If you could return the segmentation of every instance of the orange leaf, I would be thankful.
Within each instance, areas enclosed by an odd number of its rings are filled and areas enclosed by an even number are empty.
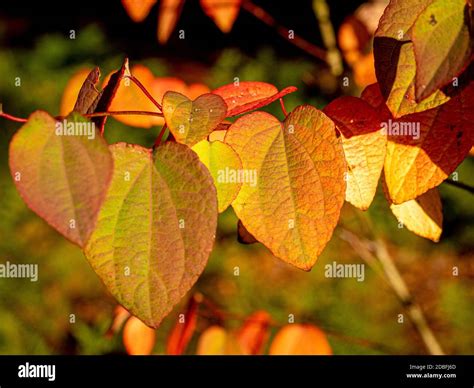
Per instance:
[[[269,326],[271,322],[271,316],[265,311],[257,311],[247,318],[237,334],[237,339],[244,353],[254,355],[261,354],[266,341],[269,335]]]
[[[329,240],[338,221],[341,208],[343,204],[345,188],[344,175],[346,168],[341,140],[337,137],[334,123],[322,112],[311,106],[306,105],[298,107],[289,114],[283,123],[270,114],[263,112],[254,112],[240,118],[228,129],[225,140],[240,156],[243,168],[247,173],[249,179],[245,180],[237,197],[232,204],[236,214],[250,233],[267,247],[273,254],[286,262],[304,270],[310,270]]]
[[[158,17],[157,37],[159,42],[162,44],[166,43],[175,27],[181,13],[184,2],[184,0],[161,0],[160,5]]]
[[[156,0],[122,0],[122,3],[127,13],[134,22],[141,22],[146,18],[154,4],[156,3]]]
[[[239,12],[242,0],[199,0],[202,8],[206,14],[208,16],[214,21],[217,26],[222,32],[226,33],[230,32]]]
[[[395,203],[399,204],[416,198],[430,189],[437,186],[450,175],[468,154],[473,144],[474,100],[474,81],[469,86],[446,103],[435,108],[421,112],[403,116],[396,120],[390,120],[384,123],[388,134],[387,152],[384,165],[385,178],[390,199]]]
[[[332,350],[328,341],[324,333],[319,329],[312,325],[294,324],[290,324],[285,326],[279,331],[271,344],[269,354],[272,355],[332,355]]]
[[[441,201],[438,190],[435,188],[428,191],[415,199],[403,203],[398,205],[391,203],[390,208],[397,219],[411,231],[420,236],[438,243],[442,230],[442,224],[443,218]]]
[[[123,334],[123,343],[128,354],[133,355],[148,355],[152,352],[156,339],[156,331],[144,324],[141,320],[134,316],[131,316],[125,324]]]
[[[198,341],[196,355],[232,355],[243,354],[236,339],[222,327],[218,326],[211,326],[203,332]]]
[[[373,200],[384,163],[387,139],[386,135],[382,134],[380,130],[379,112],[362,99],[349,96],[344,96],[333,101],[325,107],[324,111],[335,123],[342,135],[342,143],[348,168],[346,179],[346,201],[363,210],[367,209]]]
[[[198,294],[191,297],[187,305],[186,312],[182,318],[180,313],[179,318],[168,337],[166,348],[166,353],[169,355],[181,355],[185,350],[195,330],[198,316],[197,314],[200,303],[202,299],[202,296]]]
[[[229,117],[241,114],[264,106],[297,90],[295,87],[288,87],[279,92],[277,88],[273,85],[262,82],[244,81],[237,84],[229,84],[215,89],[212,93],[216,94],[222,97],[226,103],[228,108],[227,115]]]

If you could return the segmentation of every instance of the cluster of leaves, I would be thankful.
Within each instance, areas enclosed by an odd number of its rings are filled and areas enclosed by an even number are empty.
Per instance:
[[[221,314],[211,302],[205,300],[201,294],[194,294],[187,304],[185,313],[180,314],[168,336],[166,344],[166,355],[180,355],[186,352],[193,337],[200,332],[195,351],[199,355],[259,355],[263,354],[276,355],[332,355],[332,349],[323,331],[315,325],[290,323],[280,327],[275,323],[266,311],[257,311],[245,318],[239,328],[230,331],[219,324],[214,324],[201,328],[199,324],[199,317],[207,311],[218,318]],[[115,309],[114,319],[108,333],[110,335],[122,332],[123,343],[127,353],[133,355],[147,355],[152,353],[156,342],[156,331],[147,326],[120,306]],[[272,327],[279,327],[278,331],[269,343]]]
[[[226,33],[230,31],[239,12],[241,6],[242,0],[200,0],[201,7],[205,14],[211,18],[222,32]],[[186,0],[161,0],[158,13],[157,38],[159,42],[163,44],[167,42],[177,23]],[[122,3],[127,13],[134,22],[142,22],[147,17],[157,0],[145,0],[141,1],[131,0],[122,0]]]
[[[98,68],[74,77],[63,101],[62,111],[69,116],[56,118],[43,111],[34,112],[15,135],[10,145],[10,168],[16,187],[28,206],[68,239],[82,248],[91,265],[118,302],[150,327],[157,327],[161,321],[192,287],[204,269],[213,246],[218,215],[231,205],[239,219],[240,241],[261,242],[278,258],[303,270],[310,270],[330,239],[337,224],[344,199],[363,210],[371,206],[382,171],[385,193],[397,218],[417,234],[437,241],[441,233],[442,211],[437,186],[451,174],[466,156],[473,144],[472,127],[474,86],[470,80],[471,37],[469,33],[471,8],[461,0],[416,2],[412,0],[394,1],[386,9],[375,35],[374,47],[378,84],[367,86],[360,98],[347,96],[336,99],[322,111],[308,105],[297,106],[282,122],[270,114],[256,110],[277,100],[281,99],[296,90],[292,86],[279,91],[272,85],[260,82],[235,82],[210,92],[202,85],[186,85],[179,80],[155,78],[145,67],[128,68],[128,62],[107,78],[102,91],[97,90],[100,73]],[[153,148],[123,143],[108,145],[102,137],[108,114],[130,125],[147,128],[162,124],[162,130]],[[419,124],[419,136],[381,131],[381,123],[399,128],[408,123]],[[95,125],[93,136],[76,135],[73,128],[86,128],[91,124]],[[440,39],[439,34],[448,28],[457,39]],[[74,133],[65,133],[70,123]]]

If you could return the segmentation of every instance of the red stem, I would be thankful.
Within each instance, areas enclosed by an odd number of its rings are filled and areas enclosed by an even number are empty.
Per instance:
[[[150,100],[160,111],[162,111],[162,107],[161,104],[158,103],[148,91],[145,87],[137,78],[132,75],[124,77],[128,78],[134,82]]]
[[[154,148],[158,147],[161,143],[164,135],[166,131],[167,127],[166,123],[165,123],[162,128],[157,138],[156,139],[154,144],[153,147]]]
[[[23,123],[28,121],[27,119],[16,117],[6,113],[2,112],[0,112],[0,117],[4,117],[6,119],[17,122],[21,122]]]
[[[288,114],[285,107],[284,103],[283,98],[281,98],[279,99],[281,108],[283,113],[286,116],[284,117],[288,116]]]

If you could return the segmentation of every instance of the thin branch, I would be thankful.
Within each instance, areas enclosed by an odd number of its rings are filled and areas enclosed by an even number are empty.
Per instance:
[[[141,115],[152,116],[163,117],[163,114],[158,112],[144,111],[109,111],[105,112],[98,112],[82,115],[85,117],[91,118],[92,117],[110,116],[119,115]]]
[[[128,75],[124,77],[127,78],[133,81],[142,91],[150,100],[160,111],[162,111],[162,107],[154,98],[148,91],[145,87],[137,78],[132,75]]]
[[[282,111],[286,118],[287,115],[288,117],[288,115],[287,111],[285,107],[283,98],[280,98],[279,100]]]
[[[467,191],[472,194],[474,194],[474,187],[464,183],[452,180],[453,179],[448,179],[444,181],[446,182],[446,183],[453,186]]]
[[[383,270],[386,279],[400,302],[407,310],[409,318],[420,335],[428,351],[432,355],[443,355],[444,353],[434,334],[428,324],[421,308],[414,300],[407,286],[388,251],[385,244],[382,240],[370,241],[361,239],[355,234],[344,228],[340,235],[342,239],[348,242],[363,260],[368,257],[373,261],[376,257]]]
[[[307,53],[317,58],[326,62],[327,60],[327,55],[326,51],[318,47],[301,37],[293,33],[291,39],[289,29],[279,24],[269,13],[259,6],[255,4],[250,0],[242,1],[242,8],[267,25],[273,28],[275,28],[279,35],[280,35],[294,45],[305,51]]]
[[[333,75],[337,76],[341,75],[343,71],[343,67],[341,55],[337,47],[334,29],[330,19],[330,12],[326,0],[313,0],[313,9],[318,22],[321,35],[324,44],[327,49],[326,60],[330,68]]]
[[[28,121],[28,119],[22,118],[17,117],[3,112],[0,112],[0,117],[2,117],[11,121],[19,122],[23,123]]]
[[[153,149],[157,147],[161,144],[163,137],[166,131],[167,127],[166,123],[165,123],[162,128],[158,136],[157,137],[153,146]]]

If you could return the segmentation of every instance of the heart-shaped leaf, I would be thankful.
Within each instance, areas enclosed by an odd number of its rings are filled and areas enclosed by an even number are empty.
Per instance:
[[[255,112],[240,118],[229,128],[225,140],[240,156],[244,171],[257,174],[257,184],[244,182],[238,196],[232,205],[237,215],[248,231],[268,248],[279,258],[304,270],[310,270],[330,238],[339,218],[340,210],[343,204],[345,188],[344,175],[346,168],[341,140],[337,137],[334,123],[324,114],[312,106],[300,106],[290,113],[283,124],[270,114],[263,112]]]
[[[85,253],[92,266],[114,297],[126,308],[149,326],[156,327],[193,285],[204,269],[214,241],[217,221],[217,198],[211,175],[194,152],[185,146],[169,142],[157,147],[153,155],[150,149],[120,143],[110,147],[114,158],[115,168],[110,188],[99,215],[97,225],[85,249]]]
[[[227,108],[226,104],[220,96],[210,93],[204,94],[192,101],[187,97],[180,93],[170,91],[165,93],[163,100],[163,113],[167,125],[177,142],[192,146],[207,137],[218,125],[226,116]]]
[[[236,197],[241,187],[242,183],[246,177],[242,169],[242,165],[239,157],[233,149],[228,145],[220,141],[215,141],[211,142],[203,140],[192,147],[192,150],[197,153],[201,161],[209,170],[213,178],[217,191],[219,213],[223,212],[231,203]]]
[[[32,114],[25,125],[19,129],[11,141],[9,158],[10,170],[19,193],[29,207],[69,240],[82,247],[87,241],[94,228],[98,212],[105,196],[113,172],[113,161],[107,145],[92,123],[75,112],[60,122],[45,112],[37,111]]]

